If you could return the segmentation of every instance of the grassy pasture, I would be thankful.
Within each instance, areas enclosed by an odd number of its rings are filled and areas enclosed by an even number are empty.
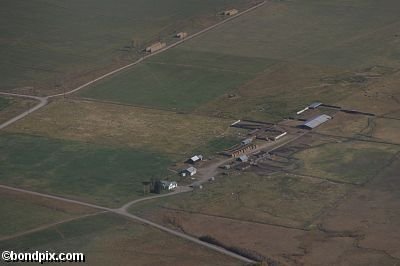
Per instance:
[[[73,140],[81,142],[97,143],[101,145],[105,144],[117,147],[126,147],[149,150],[155,153],[164,154],[173,160],[181,160],[196,151],[200,151],[212,153],[231,146],[232,141],[237,141],[234,130],[228,127],[233,120],[214,118],[188,114],[178,114],[173,112],[104,103],[72,100],[67,99],[54,102],[6,130],[13,132],[46,136],[52,138]]]
[[[262,176],[251,173],[242,173],[228,176],[221,176],[217,178],[216,182],[208,186],[203,190],[198,190],[194,192],[175,196],[161,201],[155,200],[138,204],[132,207],[130,211],[137,214],[145,215],[154,214],[158,208],[163,207],[178,209],[188,212],[198,212],[211,215],[223,216],[238,219],[300,227],[307,226],[310,221],[324,208],[331,204],[347,190],[346,186],[334,184],[318,180],[312,180],[302,179],[295,176],[281,174],[270,176]]]
[[[0,238],[2,237],[9,236],[42,226],[78,216],[93,211],[86,208],[74,205],[69,205],[64,203],[14,192],[2,188],[0,195],[0,210],[1,214],[0,225]]]
[[[1,111],[6,108],[11,104],[9,99],[2,97],[0,97],[0,111]]]
[[[0,170],[0,182],[6,184],[44,192],[66,196],[109,206],[118,206],[130,199],[136,198],[142,195],[142,181],[146,181],[153,177],[161,177],[167,174],[167,168],[171,162],[167,157],[140,149],[116,148],[86,143],[15,134],[0,134],[0,148],[1,152],[0,161],[2,166]]]
[[[343,68],[368,66],[381,63],[385,59],[392,63],[398,60],[398,46],[394,36],[397,32],[399,20],[400,3],[394,0],[348,1],[334,1],[324,0],[320,1],[308,0],[306,1],[296,1],[276,2],[265,6],[257,10],[250,15],[242,17],[211,32],[192,42],[187,43],[183,48],[189,50],[217,52],[232,55],[240,55],[250,57],[262,57],[307,64],[328,65]]]
[[[8,120],[25,111],[37,104],[37,101],[30,99],[24,98],[4,97],[0,97],[0,123],[5,122]]]
[[[186,241],[180,239],[146,226],[128,221],[126,219],[109,214],[105,214],[86,218],[70,222],[38,232],[11,240],[0,242],[0,249],[5,250],[32,251],[37,250],[55,252],[83,252],[86,257],[86,261],[83,265],[176,265],[240,265],[240,262]]]
[[[157,0],[153,1],[139,0],[132,1],[126,0],[111,1],[107,0],[72,1],[68,0],[35,0],[31,1],[17,0],[5,0],[0,2],[0,56],[2,60],[0,64],[0,71],[2,78],[0,85],[0,89],[11,89],[15,87],[33,86],[42,91],[47,88],[53,89],[57,85],[70,85],[73,80],[100,70],[110,65],[120,64],[122,60],[133,58],[137,56],[136,52],[126,47],[131,45],[131,40],[135,39],[142,46],[159,38],[170,40],[175,31],[185,30],[189,32],[194,32],[206,26],[220,21],[221,17],[215,16],[215,12],[226,7],[226,1],[220,0],[193,0],[189,1],[175,0]],[[228,5],[244,8],[250,1],[238,0],[232,0]]]
[[[300,152],[295,155],[295,158],[300,159],[299,168],[295,171],[300,173],[340,181],[347,183],[358,184],[362,184],[374,177],[382,170],[395,153],[397,147],[393,146],[354,141],[350,142],[342,142],[323,145],[311,148]]]
[[[182,111],[190,111],[203,104],[231,90],[252,79],[267,66],[274,62],[270,60],[249,58],[242,56],[227,56],[211,53],[184,51],[177,49],[172,50],[153,58],[147,62],[121,74],[83,91],[79,95],[85,97],[114,101],[144,106],[158,107]]]
[[[279,120],[314,100],[332,103],[339,102],[353,94],[358,93],[365,84],[329,84],[323,79],[334,76],[355,73],[377,65],[395,68],[399,67],[397,27],[400,22],[397,15],[400,10],[400,4],[393,0],[379,1],[312,1],[272,2],[248,15],[237,19],[167,52],[152,58],[144,64],[82,92],[82,96],[148,106],[161,107],[232,118],[247,118],[271,120]],[[239,97],[228,97],[230,93]]]

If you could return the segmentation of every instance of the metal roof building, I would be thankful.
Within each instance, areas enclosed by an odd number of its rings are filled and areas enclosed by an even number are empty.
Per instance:
[[[322,103],[320,102],[315,102],[309,105],[310,110],[311,109],[315,109],[322,105]]]
[[[301,126],[306,128],[311,129],[315,128],[333,118],[327,115],[323,114],[309,120],[308,120],[301,125]]]

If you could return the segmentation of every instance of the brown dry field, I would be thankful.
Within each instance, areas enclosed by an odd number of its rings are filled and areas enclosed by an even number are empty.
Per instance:
[[[161,153],[181,156],[190,154],[194,149],[207,145],[209,141],[219,137],[232,136],[233,132],[229,127],[233,120],[207,117],[196,115],[181,114],[168,111],[135,107],[81,100],[67,99],[60,99],[52,103],[19,122],[7,128],[7,132],[20,133],[26,133],[60,139],[65,139],[135,148],[143,148]]]

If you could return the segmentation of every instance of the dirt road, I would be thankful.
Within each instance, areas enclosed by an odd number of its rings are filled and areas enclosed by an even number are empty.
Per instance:
[[[12,93],[0,92],[0,95],[25,98],[33,99],[39,101],[39,103],[33,107],[24,112],[9,120],[1,124],[0,125],[0,130],[16,122],[30,114],[41,108],[47,104],[48,102],[48,98],[46,97],[40,97],[27,95],[17,94]]]

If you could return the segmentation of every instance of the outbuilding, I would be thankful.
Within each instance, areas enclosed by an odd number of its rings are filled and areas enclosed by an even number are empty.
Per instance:
[[[190,167],[181,171],[181,176],[184,177],[189,176],[193,176],[197,173],[197,169],[194,167]]]
[[[243,155],[239,157],[238,160],[238,161],[243,162],[248,162],[249,158],[247,155]]]
[[[247,138],[242,141],[241,142],[242,145],[247,145],[253,142],[253,138]]]
[[[327,115],[323,114],[324,115],[320,115],[304,122],[300,127],[308,129],[313,129],[317,127],[331,119],[333,118]]]
[[[228,16],[232,16],[237,14],[238,12],[238,10],[236,9],[229,9],[231,10],[227,10],[223,12],[223,15]]]
[[[321,106],[323,104],[320,102],[315,102],[309,105],[309,109],[315,109]]]
[[[187,37],[188,35],[188,33],[186,32],[180,32],[176,34],[175,37],[181,39],[183,39]]]
[[[161,185],[164,190],[171,190],[178,187],[178,186],[177,182],[173,181],[172,182],[168,181],[161,181]]]
[[[196,156],[192,156],[189,160],[188,158],[187,163],[194,164],[203,160],[203,156],[201,155],[194,155]]]
[[[162,48],[166,47],[166,43],[165,43],[158,42],[154,43],[146,48],[145,51],[151,53],[155,52],[162,49]]]

